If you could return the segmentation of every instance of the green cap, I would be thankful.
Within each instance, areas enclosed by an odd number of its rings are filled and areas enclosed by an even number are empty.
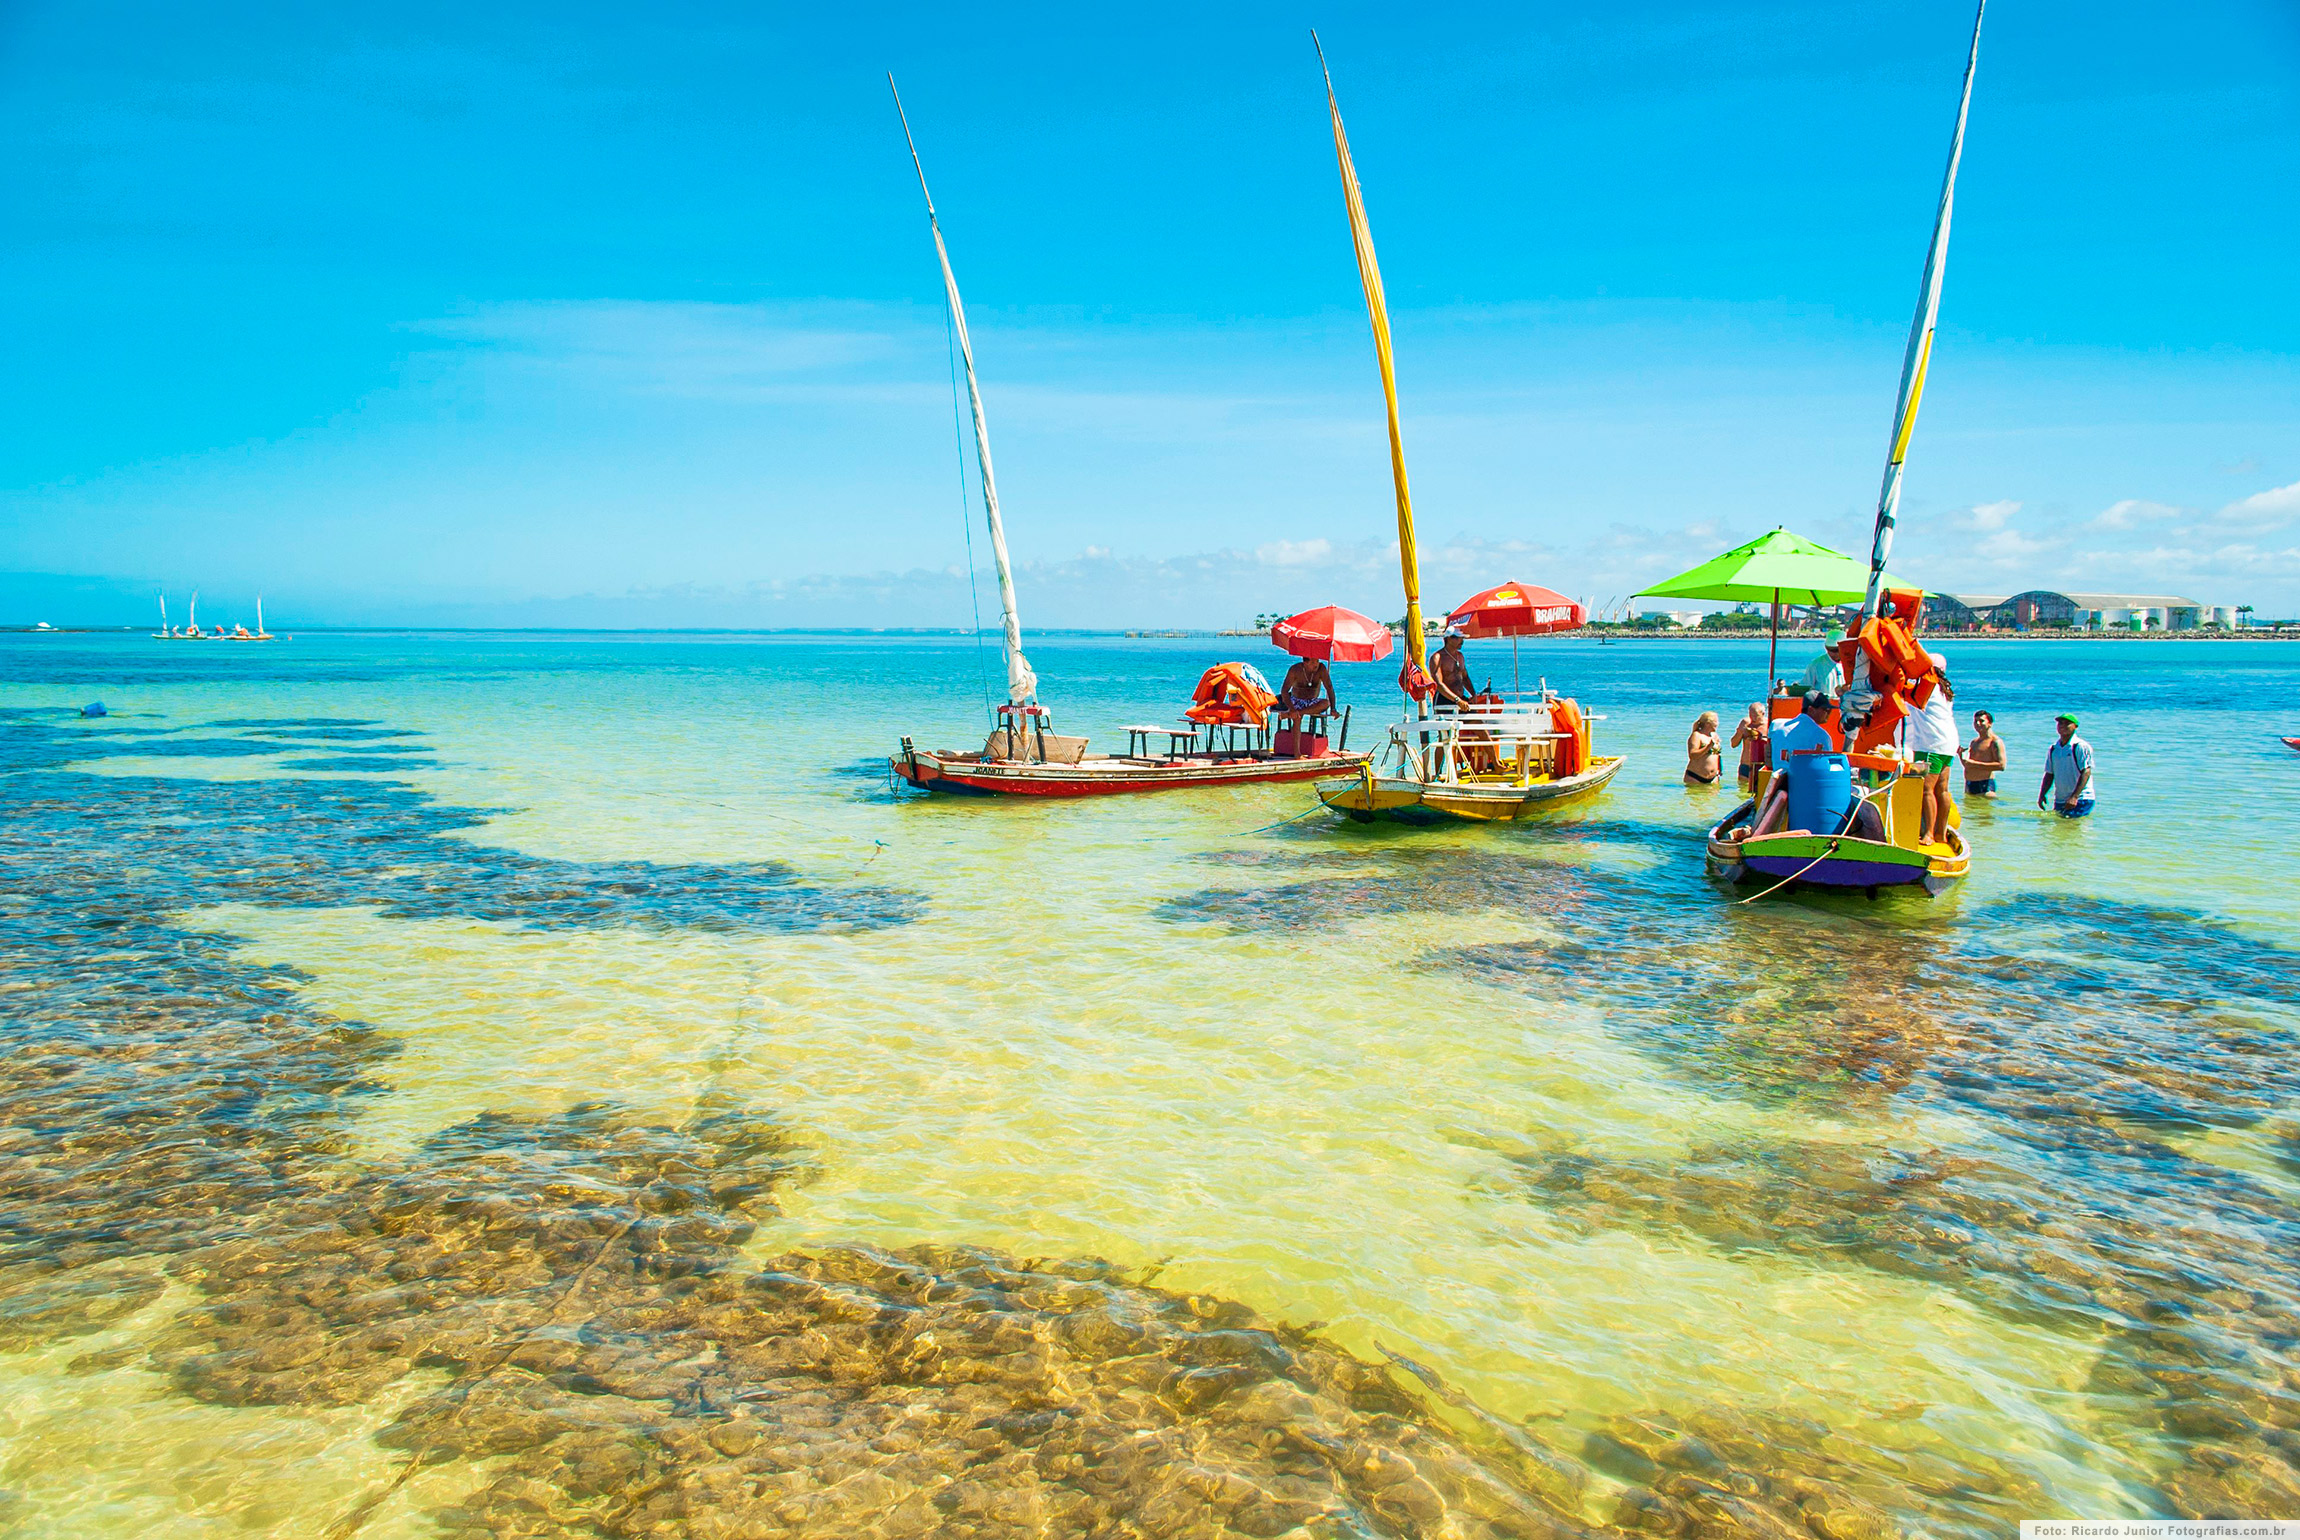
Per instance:
[[[2079,725],[2079,719],[2074,713],[2064,712],[2056,716],[2056,721],[2069,723],[2072,727]]]
[[[1833,642],[1843,641],[1845,634],[1844,628],[1840,625],[1832,625],[1828,627],[1826,634],[1826,640]]]

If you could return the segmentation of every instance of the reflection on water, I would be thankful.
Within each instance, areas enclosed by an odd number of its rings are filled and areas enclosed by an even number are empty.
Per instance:
[[[1274,791],[1064,808],[895,801],[869,732],[825,732],[816,708],[849,659],[781,652],[773,681],[686,652],[682,669],[604,648],[477,668],[450,650],[234,667],[188,656],[107,674],[77,653],[39,677],[169,688],[178,711],[82,727],[59,709],[0,717],[0,1369],[11,1434],[0,1528],[374,1535],[1789,1535],[2000,1534],[2018,1517],[2070,1510],[2207,1515],[2300,1512],[2300,1080],[2290,1052],[2300,954],[2215,912],[2258,906],[2250,889],[2127,879],[2112,899],[2050,885],[2063,852],[2129,836],[1974,810],[2009,856],[1948,902],[1729,902],[1707,883],[1679,787],[1628,779],[1600,804],[1508,829],[1409,835],[1330,824]],[[1674,701],[1613,731],[1681,737]],[[910,711],[954,689],[928,648]]]

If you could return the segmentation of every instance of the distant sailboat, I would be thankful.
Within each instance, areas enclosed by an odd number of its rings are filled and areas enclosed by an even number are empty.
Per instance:
[[[153,639],[173,639],[173,634],[170,627],[164,591],[159,598],[160,611],[162,619],[162,631],[155,634]]]

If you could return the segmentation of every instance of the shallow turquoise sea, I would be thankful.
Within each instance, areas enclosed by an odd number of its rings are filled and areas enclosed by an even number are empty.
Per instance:
[[[51,635],[0,638],[0,1531],[15,1535],[974,1535],[2003,1534],[2021,1516],[2300,1514],[2300,833],[2300,649],[2272,643],[1947,641],[1961,716],[1990,708],[2013,755],[2001,800],[1965,806],[1975,872],[1950,896],[1737,898],[1704,875],[1700,833],[1735,795],[1682,784],[1684,732],[1703,708],[1731,722],[1764,679],[1763,642],[1528,643],[1522,671],[1578,696],[1626,767],[1602,798],[1511,826],[1416,830],[1335,822],[1298,786],[1046,804],[896,795],[884,765],[897,740],[975,746],[998,657],[965,638],[313,634],[270,646]],[[1030,650],[1059,727],[1116,749],[1122,724],[1175,717],[1206,664],[1271,652],[1246,640],[1048,639]],[[2032,807],[2052,714],[2075,709],[2099,757],[2100,812],[2072,823]],[[1388,664],[1336,669],[1363,743],[1394,708]]]

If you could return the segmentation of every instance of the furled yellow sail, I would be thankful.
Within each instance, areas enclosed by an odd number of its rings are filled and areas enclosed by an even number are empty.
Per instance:
[[[1407,472],[1403,455],[1391,338],[1383,289],[1365,208],[1322,47],[1312,33],[1325,80],[1340,173],[1356,257],[1367,304],[1385,399],[1397,513],[1401,576],[1405,598],[1406,649],[1415,671],[1427,664],[1419,586],[1418,559]]]

